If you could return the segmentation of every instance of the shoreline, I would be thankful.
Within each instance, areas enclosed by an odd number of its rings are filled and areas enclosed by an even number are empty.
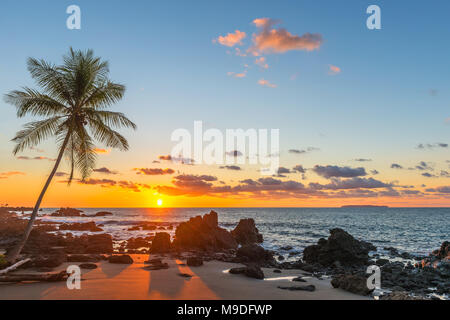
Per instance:
[[[340,289],[334,289],[328,279],[319,280],[313,277],[307,279],[305,285],[312,284],[317,288],[314,292],[282,290],[276,286],[293,286],[297,283],[286,279],[275,279],[278,278],[299,276],[307,272],[297,269],[284,270],[280,273],[274,273],[273,269],[262,268],[267,277],[263,280],[252,279],[241,275],[233,275],[223,271],[231,268],[244,266],[240,264],[214,261],[205,262],[203,266],[193,267],[180,265],[183,261],[158,255],[151,255],[152,258],[163,258],[169,265],[168,269],[150,271],[143,269],[148,255],[132,255],[134,263],[129,265],[111,264],[105,261],[97,263],[98,268],[93,270],[82,269],[81,290],[68,290],[65,282],[48,282],[12,284],[0,283],[0,300],[12,300],[19,299],[32,300],[41,299],[76,300],[80,299],[95,300],[108,300],[112,299],[131,300],[161,299],[184,300],[211,300],[220,299],[231,300],[235,299],[244,300],[336,300],[373,300],[369,297],[353,294]],[[80,263],[65,263],[53,271],[63,271],[68,265]],[[178,275],[180,273],[193,274],[192,278],[185,278]],[[12,272],[23,274],[25,270]],[[26,272],[37,273],[30,270]]]

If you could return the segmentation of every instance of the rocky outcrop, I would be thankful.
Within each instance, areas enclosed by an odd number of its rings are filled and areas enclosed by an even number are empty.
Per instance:
[[[230,232],[236,240],[238,244],[242,245],[256,243],[263,243],[263,236],[259,232],[255,225],[254,219],[248,218],[250,219],[241,219],[235,229]]]
[[[368,289],[367,284],[367,280],[365,277],[357,275],[343,275],[345,274],[336,276],[332,279],[331,283],[334,288],[339,288],[356,294],[363,295],[367,295],[374,290]]]
[[[272,253],[266,250],[260,246],[255,244],[249,244],[242,246],[237,250],[236,255],[237,260],[242,263],[254,263],[267,266],[274,265],[275,263]]]
[[[72,208],[61,208],[51,214],[51,216],[68,217],[72,217],[76,216],[79,217],[83,211],[81,210],[76,209]]]
[[[307,263],[318,263],[323,266],[330,266],[335,265],[337,261],[340,265],[347,266],[364,265],[368,263],[369,258],[368,253],[372,250],[377,250],[374,246],[368,242],[357,240],[345,231],[338,228],[330,229],[330,235],[328,240],[321,238],[316,245],[309,246],[304,249],[303,256],[303,260]]]
[[[195,249],[202,250],[219,251],[223,249],[237,249],[237,243],[232,234],[225,229],[218,226],[218,219],[216,211],[211,211],[210,213],[203,216],[197,216],[190,219],[189,221],[180,223],[177,227],[175,233],[174,245],[176,248],[181,250],[186,249]]]
[[[259,267],[255,265],[251,265],[243,267],[231,268],[229,271],[230,274],[242,274],[248,277],[262,280],[263,278],[264,280],[264,274],[260,267]]]
[[[170,251],[171,249],[171,245],[170,236],[168,233],[164,232],[159,232],[155,234],[155,238],[153,239],[150,251],[152,253],[166,253]]]
[[[78,231],[82,231],[99,232],[104,230],[100,228],[96,225],[96,223],[92,221],[91,222],[81,223],[64,223],[59,226],[59,230],[65,230]]]

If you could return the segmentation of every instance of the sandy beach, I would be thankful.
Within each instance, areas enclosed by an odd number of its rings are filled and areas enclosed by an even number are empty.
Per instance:
[[[184,299],[188,300],[211,299],[257,299],[264,300],[269,299],[298,300],[321,299],[326,300],[343,299],[362,300],[371,298],[353,294],[333,287],[328,279],[321,280],[314,278],[306,278],[306,283],[293,282],[289,279],[306,273],[300,270],[284,270],[280,273],[274,273],[272,269],[262,268],[267,279],[261,280],[249,278],[242,275],[233,275],[226,272],[229,268],[243,266],[239,264],[215,261],[205,262],[203,266],[197,267],[190,267],[183,265],[185,261],[167,257],[163,260],[169,264],[169,269],[149,271],[142,268],[149,255],[132,255],[134,263],[129,265],[113,264],[104,261],[97,263],[98,268],[93,270],[82,269],[81,290],[69,290],[64,282],[52,282],[5,284],[0,284],[0,299],[24,299],[28,300],[59,299],[65,300],[82,299],[98,299],[102,300],[115,299],[135,300],[156,299]],[[313,284],[316,288],[315,292],[282,290],[276,286],[291,286]],[[69,265],[79,263],[64,263],[53,272],[64,270]],[[181,277],[180,273],[192,274],[191,278]],[[36,272],[35,271],[21,270],[14,273]],[[160,255],[152,255],[151,258],[158,258]]]

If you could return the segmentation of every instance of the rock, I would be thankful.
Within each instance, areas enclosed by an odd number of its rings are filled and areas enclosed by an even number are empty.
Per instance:
[[[282,273],[282,271],[278,269],[273,270],[274,273]]]
[[[96,224],[95,222],[91,221],[92,222],[80,223],[64,223],[59,226],[59,230],[63,230],[80,231],[85,231],[96,232],[103,231],[103,229],[99,228]]]
[[[143,262],[146,264],[161,264],[162,262],[162,260],[158,258],[154,259],[150,259],[146,261]]]
[[[282,246],[284,247],[280,247],[279,249],[285,251],[289,251],[293,249],[293,247],[291,246]]]
[[[230,274],[243,274],[248,277],[258,279],[264,279],[264,274],[262,270],[258,266],[254,265],[248,265],[250,266],[243,267],[231,268],[229,271]]]
[[[304,279],[302,278],[304,277],[298,276],[300,277],[293,278],[292,281],[297,282],[308,282]]]
[[[338,228],[330,230],[330,234],[328,240],[321,238],[316,245],[309,246],[304,249],[303,256],[303,260],[308,263],[318,263],[324,266],[331,266],[336,261],[345,266],[351,266],[364,265],[369,261],[368,252],[376,249],[373,245],[364,241],[359,241],[343,230]]]
[[[202,266],[203,264],[203,260],[201,258],[197,257],[189,257],[186,262],[187,266],[195,266],[193,267]]]
[[[241,247],[237,250],[236,256],[242,263],[250,262],[262,264],[274,264],[274,259],[271,253],[260,246],[255,244],[249,244]]]
[[[130,255],[113,255],[108,258],[109,263],[118,264],[131,264],[134,262]]]
[[[386,259],[380,258],[382,259],[377,259],[375,264],[378,266],[382,266],[390,262],[388,261],[390,260]]]
[[[95,214],[94,216],[96,217],[107,216],[113,215],[113,213],[105,211],[101,211],[96,213]]]
[[[423,298],[416,297],[410,296],[407,292],[403,292],[395,291],[381,296],[379,299],[382,300],[423,300]]]
[[[151,246],[150,243],[150,239],[155,239],[151,237],[144,238],[142,237],[138,237],[136,238],[131,238],[127,240],[126,244],[126,248],[131,249],[148,248]],[[169,240],[170,242],[170,238],[169,236]]]
[[[152,253],[166,253],[170,251],[171,247],[170,236],[168,233],[164,232],[160,232],[156,233],[155,238],[153,239],[150,251]]]
[[[374,290],[372,289],[368,289],[367,284],[367,279],[364,277],[356,275],[346,275],[342,274],[336,276],[332,279],[331,283],[334,288],[339,288],[356,294],[363,295],[367,295]]]
[[[97,267],[97,265],[93,263],[83,263],[79,265],[80,268],[85,269],[96,269]]]
[[[83,212],[84,211],[72,208],[60,208],[60,209],[51,214],[51,216],[68,217],[72,217],[77,216],[79,217],[81,212]]]
[[[108,234],[96,234],[94,235],[88,235],[86,240],[87,242],[85,253],[112,253],[113,249],[112,237]]]
[[[155,263],[144,267],[145,270],[151,270],[149,271],[156,270],[168,269],[169,265],[166,263],[161,262],[159,263]]]
[[[312,292],[316,289],[314,285],[308,285],[304,286],[290,286],[286,287],[282,286],[278,286],[277,288],[285,290],[296,291],[307,291]]]
[[[64,253],[60,252],[61,253],[57,253],[49,255],[40,256],[32,258],[32,260],[24,265],[24,267],[31,267],[40,268],[45,267],[52,268],[60,266],[63,263],[67,261],[66,255]]]
[[[285,260],[284,256],[280,255],[277,257],[279,261],[281,261]]]
[[[263,243],[263,236],[259,232],[255,225],[254,219],[250,218],[248,219],[241,219],[235,229],[230,232],[236,240],[238,244],[242,245],[256,243]]]
[[[232,234],[225,229],[219,227],[217,214],[214,210],[203,216],[197,216],[190,219],[189,221],[180,223],[177,227],[175,233],[174,246],[181,250],[191,249],[204,250],[218,251],[226,249],[237,249],[237,243]]]
[[[178,275],[182,277],[189,278],[190,278],[194,275],[183,273],[179,273]]]

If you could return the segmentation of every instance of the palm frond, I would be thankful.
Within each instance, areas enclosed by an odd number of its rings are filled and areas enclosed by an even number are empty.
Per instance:
[[[24,116],[28,114],[35,116],[40,116],[44,117],[48,116],[63,115],[68,113],[69,109],[63,104],[47,95],[41,93],[35,90],[29,88],[25,88],[21,91],[16,90],[9,93],[5,95],[5,101],[15,106],[17,110],[17,115],[19,118]]]
[[[93,118],[104,123],[105,125],[114,127],[119,128],[123,127],[128,128],[135,130],[137,129],[137,126],[122,113],[118,112],[109,111],[103,110],[97,110],[90,108],[84,108],[83,111],[87,114],[89,118]]]
[[[13,154],[15,155],[19,152],[27,148],[38,145],[41,142],[50,136],[54,135],[59,128],[61,123],[61,117],[59,116],[39,121],[31,122],[26,124],[24,129],[18,132],[12,140],[17,143],[13,150]]]
[[[92,118],[88,118],[88,124],[93,135],[96,140],[104,144],[108,147],[117,148],[123,151],[129,150],[129,145],[127,140],[120,134],[106,125],[102,121]]]
[[[89,94],[83,103],[84,106],[93,108],[98,109],[104,109],[116,103],[122,99],[125,91],[125,86],[119,84],[113,83],[109,81],[99,86],[94,88]]]
[[[95,147],[91,138],[83,126],[78,126],[74,132],[73,146],[74,156],[74,163],[78,170],[81,174],[82,181],[84,181],[92,172],[95,167],[96,157],[94,150]]]

